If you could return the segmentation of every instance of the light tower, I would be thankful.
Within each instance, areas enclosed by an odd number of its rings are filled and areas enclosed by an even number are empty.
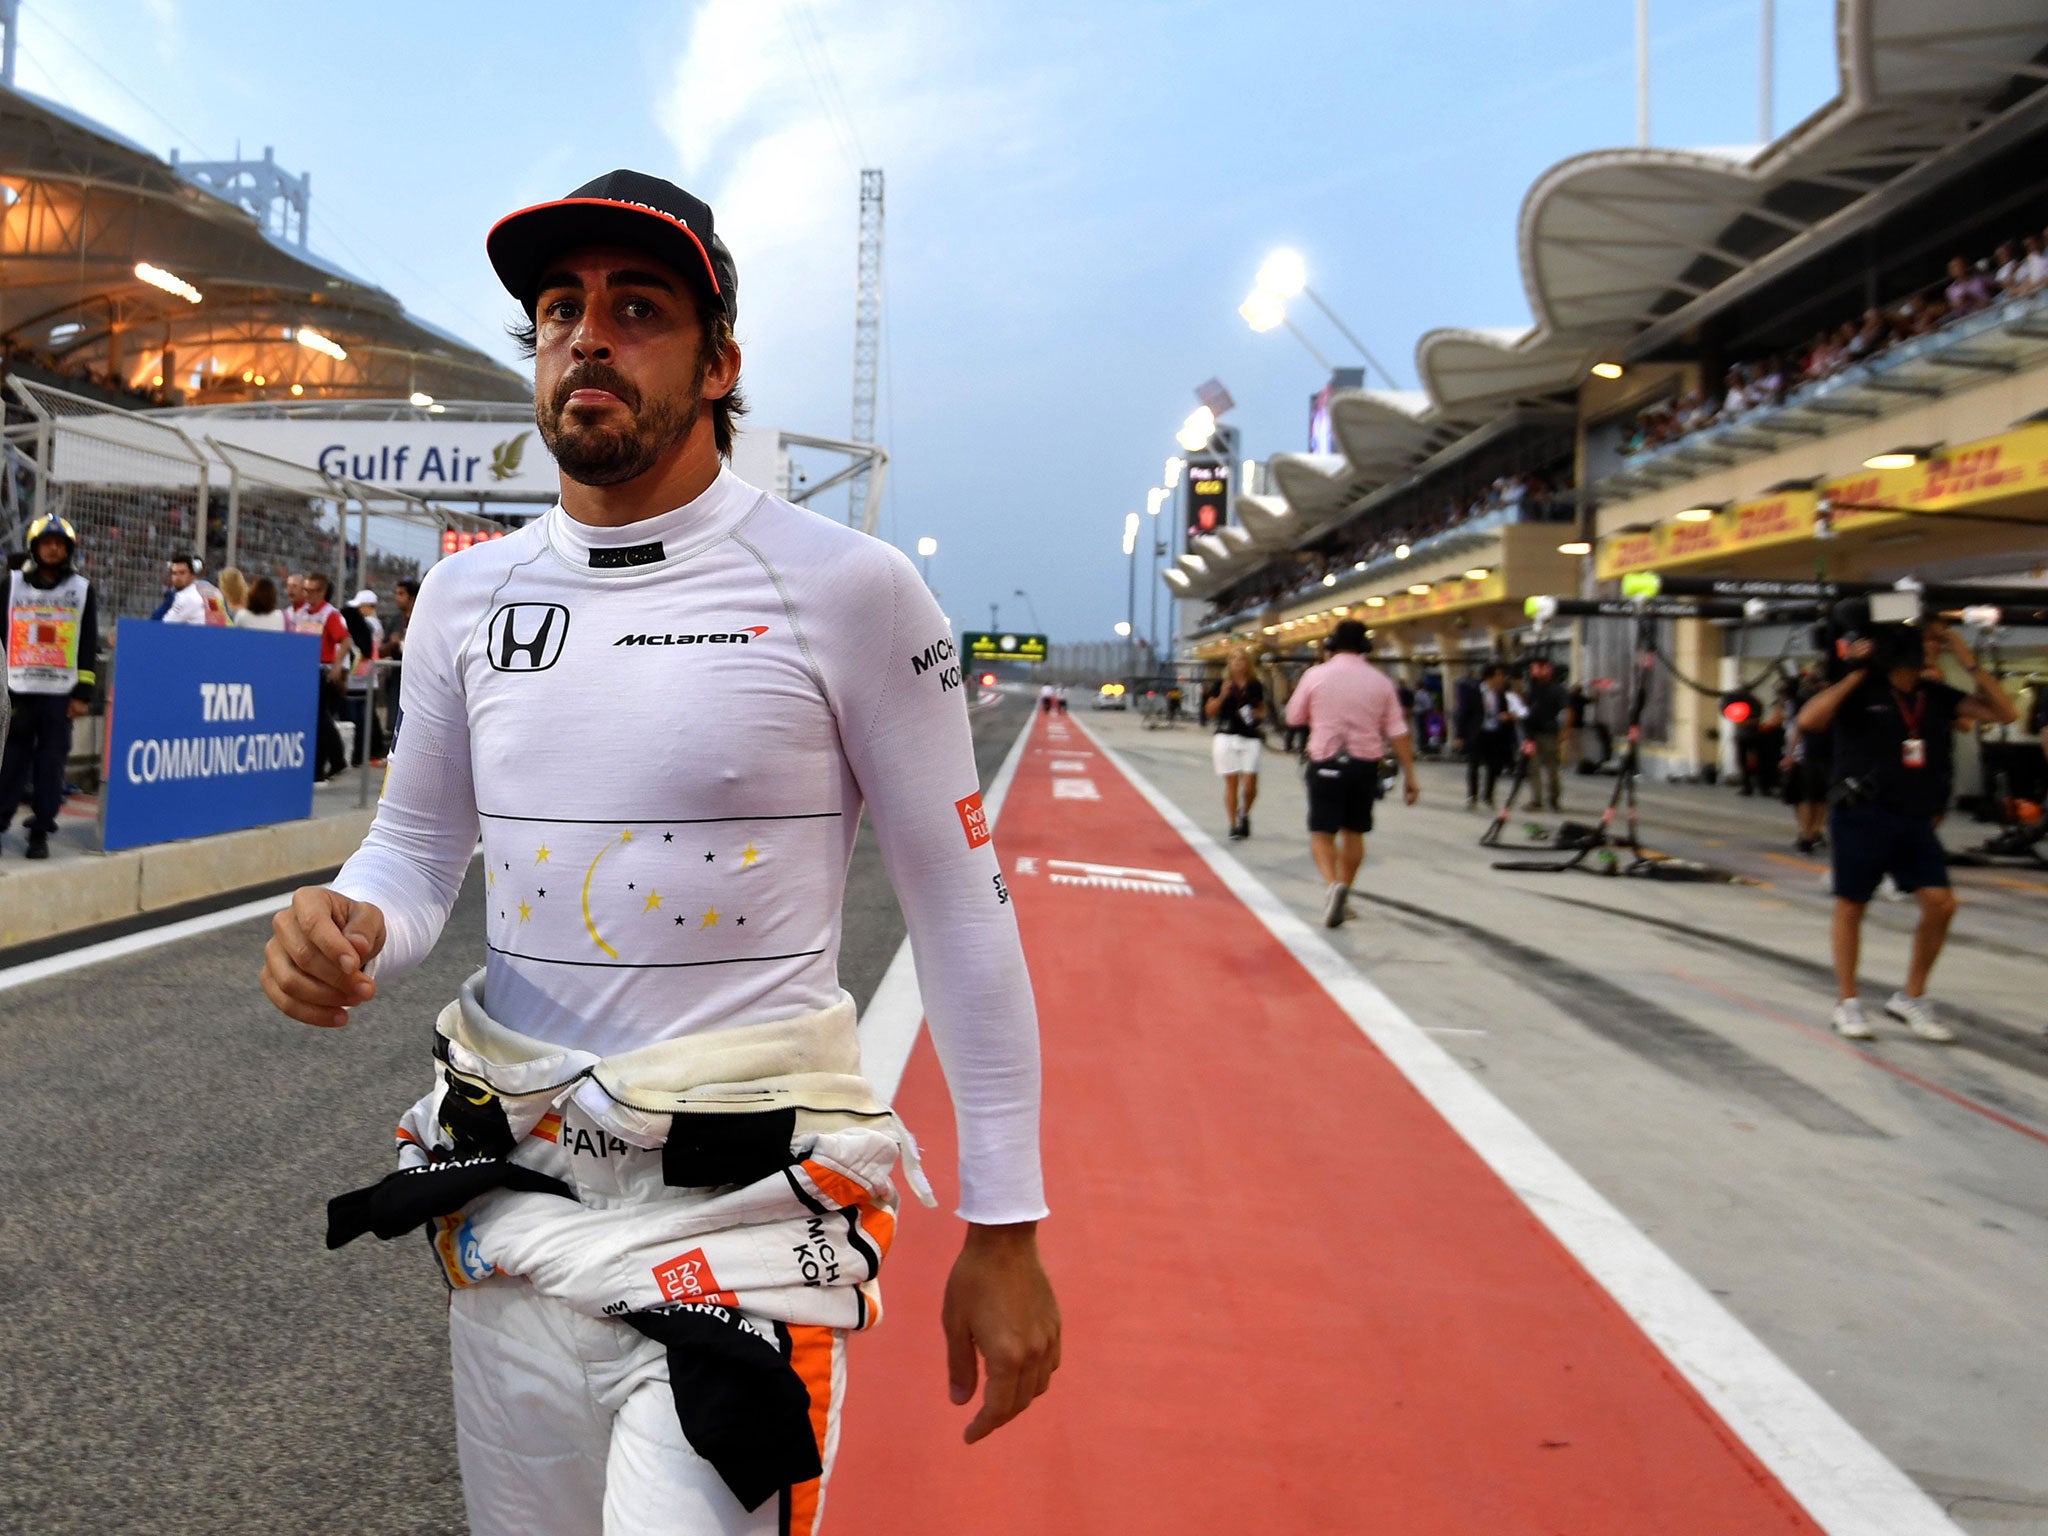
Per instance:
[[[879,321],[884,198],[882,169],[872,168],[861,171],[851,435],[855,443],[874,443],[879,349]],[[870,476],[864,468],[851,482],[848,520],[851,526],[872,528],[874,520],[866,515]]]

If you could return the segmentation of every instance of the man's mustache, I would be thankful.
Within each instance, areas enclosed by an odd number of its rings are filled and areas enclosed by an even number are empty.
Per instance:
[[[639,393],[623,375],[601,362],[589,361],[575,366],[565,374],[558,385],[553,398],[553,412],[559,418],[573,392],[586,388],[601,389],[613,394],[631,409],[637,411],[640,401]]]

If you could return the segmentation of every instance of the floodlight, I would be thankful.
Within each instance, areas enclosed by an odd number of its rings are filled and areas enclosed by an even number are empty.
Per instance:
[[[1286,323],[1286,303],[1281,297],[1261,289],[1253,291],[1237,310],[1254,333],[1265,333]]]
[[[1201,405],[1191,412],[1176,435],[1176,439],[1180,446],[1190,452],[1199,451],[1207,446],[1215,434],[1216,418],[1210,407]]]
[[[917,553],[922,557],[928,558],[936,554],[938,547],[937,539],[929,536],[919,538],[916,545]]]
[[[1114,632],[1120,637],[1127,638],[1131,633],[1131,625],[1125,621],[1118,621],[1114,627]]]
[[[409,402],[416,408],[425,409],[432,406],[435,402],[432,396],[424,392],[416,390],[409,395]]]
[[[1708,503],[1679,510],[1675,515],[1675,521],[1689,523],[1698,523],[1710,521],[1721,508]]]
[[[1591,554],[1592,546],[1590,542],[1582,540],[1573,540],[1562,543],[1558,546],[1558,552],[1570,556],[1583,556]]]
[[[1482,581],[1488,578],[1490,572],[1487,568],[1475,567],[1464,572],[1464,579],[1471,581]]]
[[[1164,487],[1170,492],[1178,486],[1185,467],[1185,461],[1178,457],[1171,457],[1165,461],[1162,479]]]
[[[1283,301],[1298,296],[1306,286],[1305,264],[1299,253],[1291,249],[1282,248],[1272,252],[1259,269],[1255,279],[1257,291]]]
[[[1322,583],[1325,587],[1333,587],[1337,581],[1336,573],[1328,573],[1323,576]]]
[[[1410,558],[1412,552],[1410,544],[1402,543],[1395,548],[1395,558],[1402,560]]]
[[[137,262],[133,268],[134,274],[141,281],[194,304],[201,303],[203,295],[195,286],[167,270],[146,262]]]
[[[1605,379],[1616,379],[1622,377],[1624,373],[1623,365],[1609,361],[1604,361],[1593,364],[1589,371],[1595,376]]]
[[[1148,490],[1147,497],[1147,516],[1157,516],[1163,506],[1168,499],[1170,493],[1162,487],[1153,487]]]
[[[302,326],[296,329],[295,339],[299,345],[327,356],[336,361],[344,361],[348,357],[345,349],[316,330]]]
[[[1864,461],[1864,467],[1879,470],[1910,468],[1934,455],[1934,447],[1905,446],[1872,455]]]
[[[1138,513],[1132,512],[1126,515],[1123,532],[1123,552],[1127,557],[1133,554],[1136,546],[1137,536],[1141,521]]]
[[[1411,585],[1406,589],[1410,595],[1427,595],[1433,589],[1429,583],[1416,583]]]

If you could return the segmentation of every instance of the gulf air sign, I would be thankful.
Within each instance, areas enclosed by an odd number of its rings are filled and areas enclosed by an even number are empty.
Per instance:
[[[559,492],[558,468],[531,421],[468,422],[428,416],[404,420],[311,419],[303,417],[222,421],[213,434],[225,442],[318,469],[323,475],[431,499],[490,497],[552,500]]]

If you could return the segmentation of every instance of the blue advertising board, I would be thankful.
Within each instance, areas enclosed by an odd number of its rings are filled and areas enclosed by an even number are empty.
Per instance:
[[[312,636],[123,619],[117,625],[103,792],[103,847],[109,851],[308,817],[311,812],[319,679],[319,639]]]

